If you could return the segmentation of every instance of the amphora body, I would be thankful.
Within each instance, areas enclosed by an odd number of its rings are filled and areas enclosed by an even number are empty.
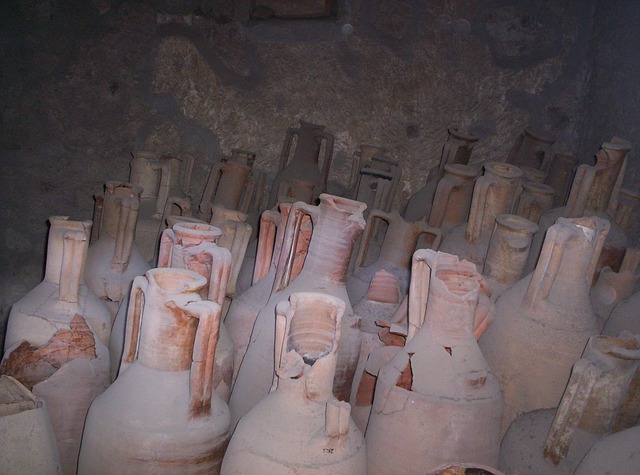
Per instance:
[[[99,399],[94,401],[87,417],[79,463],[78,474],[206,474],[219,473],[223,455],[228,441],[229,413],[226,405],[213,390],[213,368],[221,310],[218,304],[201,300],[199,292],[206,284],[206,279],[191,270],[164,268],[151,270],[135,279],[132,289],[122,365],[129,366]]]
[[[420,250],[414,253],[409,301],[409,332],[407,342],[390,363],[382,367],[378,375],[373,405],[366,436],[369,474],[422,474],[443,464],[457,461],[497,466],[502,414],[502,399],[499,382],[484,359],[474,336],[474,320],[482,279],[473,265],[454,256],[430,250]]]

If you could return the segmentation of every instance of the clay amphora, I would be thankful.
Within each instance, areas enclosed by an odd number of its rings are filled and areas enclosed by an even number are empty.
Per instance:
[[[10,376],[2,375],[0,379],[0,439],[2,443],[2,455],[0,459],[0,472],[4,475],[21,475],[25,474],[56,475],[62,474],[62,468],[54,434],[46,404],[42,399],[37,397],[18,381]]]
[[[87,417],[79,463],[78,474],[138,474],[142,473],[171,474],[219,473],[223,455],[228,441],[229,415],[227,406],[212,389],[214,363],[221,309],[219,305],[199,298],[207,279],[194,272],[183,269],[163,268],[149,270],[146,275],[137,277],[133,283],[122,366],[130,366],[92,405]]]
[[[445,166],[449,164],[460,164],[467,165],[470,159],[473,148],[479,138],[470,134],[463,133],[456,128],[452,127],[448,129],[448,137],[443,147],[442,154],[438,166],[430,169],[425,185],[422,188],[412,195],[403,214],[404,218],[409,221],[416,221],[424,218],[429,221],[435,194],[438,183],[444,175],[445,171]]]
[[[522,182],[522,190],[518,198],[514,210],[514,214],[521,216],[535,223],[538,223],[543,214],[552,208],[553,204],[554,191],[552,187],[541,183],[533,182]]]
[[[561,402],[557,409],[538,410],[524,414],[514,421],[503,440],[500,452],[500,469],[509,474],[535,475],[572,474],[586,453],[596,441],[614,432],[613,427],[632,379],[640,363],[640,337],[628,335],[620,338],[601,336],[590,338],[583,355],[575,364]]]
[[[281,187],[287,188],[291,179],[300,179],[314,184],[313,196],[314,200],[320,193],[325,192],[333,155],[334,139],[333,135],[323,130],[325,126],[300,121],[300,127],[288,129],[285,138],[280,158],[279,170],[272,184],[271,194],[268,207],[271,208],[276,204],[278,195],[290,196],[288,192],[283,193]],[[322,169],[319,168],[320,162],[320,151],[324,141],[324,154],[322,162]],[[291,158],[291,147],[295,136],[296,144],[295,149]]]
[[[351,302],[357,303],[364,297],[368,290],[374,275],[379,270],[384,269],[395,277],[400,290],[400,299],[408,292],[409,282],[409,270],[413,253],[415,251],[418,240],[422,235],[428,235],[432,243],[431,247],[437,250],[443,237],[439,229],[428,226],[422,221],[414,223],[406,221],[402,218],[397,210],[390,213],[375,209],[370,212],[355,261],[354,272],[347,277],[347,291]],[[378,220],[386,222],[388,226],[377,260],[369,265],[365,265],[370,245]]]
[[[434,227],[439,228],[444,234],[457,225],[466,222],[469,216],[475,181],[482,171],[481,167],[461,164],[447,164],[444,169],[444,175],[437,186],[429,218],[429,224]]]
[[[529,182],[544,184],[547,177],[546,171],[528,166],[524,165],[519,166],[523,172],[523,183],[531,183]]]
[[[229,159],[223,159],[212,166],[199,207],[199,217],[206,221],[210,221],[212,212],[211,205],[216,204],[228,209],[246,212],[246,208],[241,211],[240,207],[244,193],[251,194],[253,189],[248,188],[251,182],[251,187],[255,185],[249,178],[256,155],[255,153],[234,149]]]
[[[345,302],[326,294],[301,292],[291,294],[290,303],[282,300],[276,309],[275,352],[275,372],[272,391],[240,420],[231,440],[223,463],[222,474],[260,474],[279,475],[283,473],[310,474],[367,474],[365,442],[362,434],[356,427],[350,416],[350,407],[348,403],[337,400],[332,393],[341,329],[341,318],[345,310]]]
[[[109,355],[107,346],[110,332],[111,316],[109,310],[82,282],[91,225],[91,221],[70,221],[65,217],[51,217],[47,253],[45,277],[43,281],[13,305],[8,321],[4,357],[0,366],[0,372],[14,377],[47,403],[65,474],[75,474],[83,427],[88,408],[94,398],[105,390],[109,383]]]
[[[191,212],[191,205],[187,195],[190,183],[194,159],[188,155],[184,157],[166,156],[160,157],[156,154],[142,151],[132,153],[133,158],[130,163],[130,174],[129,181],[143,189],[140,200],[139,217],[136,232],[136,242],[145,259],[151,263],[155,263],[157,256],[159,237],[163,227],[164,217],[174,214],[189,216]]]
[[[490,162],[484,164],[485,174],[476,180],[468,223],[461,224],[453,228],[445,235],[440,250],[449,253],[454,254],[475,264],[481,268],[483,263],[497,216],[512,212],[517,193],[520,187],[522,172],[517,166],[504,163]]]
[[[597,442],[589,451],[575,471],[573,475],[600,475],[606,473],[614,473],[617,475],[636,475],[640,468],[640,426],[636,426],[613,434]]]
[[[502,414],[502,398],[499,383],[484,359],[474,336],[474,317],[483,280],[473,264],[451,255],[431,250],[418,250],[413,257],[411,287],[409,293],[409,332],[406,345],[378,374],[373,406],[366,433],[368,474],[422,474],[445,463],[455,461],[493,465],[497,465]]]
[[[491,297],[494,302],[509,287],[521,279],[527,260],[532,238],[538,227],[534,222],[520,216],[505,214],[496,217],[496,225],[491,237],[483,270],[483,275],[489,284],[492,291]]]
[[[377,209],[385,211],[390,210],[398,190],[399,184],[402,174],[398,161],[384,157],[385,149],[361,144],[360,150],[353,154],[355,164],[352,171],[356,176],[352,177],[353,199],[367,204],[367,210],[365,210],[365,218],[367,215],[366,211]]]
[[[104,196],[96,196],[96,207],[101,210],[99,214],[100,220],[93,223],[99,232],[92,233],[92,242],[88,252],[85,273],[86,285],[99,297],[107,303],[114,318],[121,301],[127,296],[133,279],[138,275],[144,274],[150,267],[135,244],[134,240],[138,215],[140,195],[143,189],[129,183],[110,181],[105,184]]]
[[[280,203],[279,207],[280,211],[267,210],[262,213],[260,224],[260,230],[253,279],[253,285],[239,296],[234,298],[225,319],[225,325],[234,344],[234,381],[248,345],[255,320],[259,312],[267,303],[271,294],[278,260],[282,249],[287,219],[292,203]],[[291,280],[295,279],[300,272],[307,254],[311,231],[311,222],[309,218],[301,225],[301,232],[297,242],[291,276]]]
[[[614,212],[615,221],[618,225],[625,233],[630,234],[633,232],[633,227],[637,224],[638,213],[640,210],[640,193],[627,189],[621,189],[619,193]]]
[[[550,169],[554,155],[551,149],[552,144],[556,142],[556,138],[541,131],[527,126],[517,140],[508,155],[507,162],[519,166],[526,166],[547,171]]]
[[[247,215],[238,211],[228,209],[218,205],[211,206],[212,214],[210,224],[220,229],[222,233],[216,244],[231,251],[232,259],[232,264],[226,289],[226,294],[229,299],[234,297],[236,289],[236,283],[246,252],[252,232],[252,228],[246,221]]]
[[[347,266],[355,241],[362,232],[365,225],[362,213],[366,205],[360,202],[322,193],[318,207],[299,202],[294,204],[290,211],[275,276],[273,288],[269,301],[260,311],[256,319],[249,344],[234,384],[230,401],[232,424],[245,414],[268,393],[273,373],[273,317],[276,304],[289,298],[292,293],[303,291],[320,291],[342,299],[346,305],[346,313],[342,320],[341,339],[338,351],[338,359],[333,393],[339,400],[348,401],[352,381],[359,355],[361,338],[359,328],[361,319],[353,315],[346,289]],[[308,251],[302,270],[295,280],[290,280],[298,235],[304,215],[311,216],[313,227]]]
[[[498,299],[496,305],[496,318],[479,341],[480,346],[489,364],[499,378],[504,390],[505,410],[503,430],[520,414],[542,408],[557,407],[569,377],[572,365],[580,357],[589,337],[600,333],[600,327],[589,300],[589,289],[597,260],[609,227],[608,221],[595,217],[574,219],[562,218],[548,230],[543,250],[534,272],[507,289]]]
[[[545,183],[554,189],[553,207],[560,207],[566,204],[570,191],[577,164],[577,159],[569,155],[556,153],[546,178]]]
[[[640,277],[640,249],[627,248],[619,273],[612,271],[610,267],[606,267],[601,270],[597,283],[590,289],[590,298],[592,306],[602,327],[607,322],[613,310],[618,303],[629,298],[633,294]],[[617,328],[616,331],[612,328],[616,325],[612,320],[608,332],[615,331],[615,335],[626,328]]]
[[[596,216],[609,220],[611,224],[611,228],[601,254],[594,276],[595,280],[603,267],[608,266],[617,271],[623,258],[628,239],[625,234],[614,221],[612,208],[617,199],[624,173],[627,153],[631,148],[630,143],[626,140],[615,137],[610,142],[604,143],[596,156],[596,166],[581,165],[576,172],[567,205],[559,208],[554,208],[543,214],[539,222],[539,230],[534,237],[527,265],[526,272],[531,272],[540,253],[544,236],[548,228],[560,217],[571,217]]]

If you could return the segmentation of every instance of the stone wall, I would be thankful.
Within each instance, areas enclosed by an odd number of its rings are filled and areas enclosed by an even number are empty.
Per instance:
[[[558,137],[557,150],[576,152],[589,105],[585,100],[594,63],[609,57],[603,50],[592,58],[593,1],[457,0],[338,0],[336,18],[314,20],[250,20],[248,1],[108,1],[21,0],[9,3],[0,19],[0,51],[3,57],[0,128],[3,241],[0,245],[0,309],[5,317],[11,304],[41,279],[47,229],[46,220],[49,215],[69,215],[74,219],[90,219],[93,205],[92,195],[106,179],[127,179],[130,151],[144,149],[167,153],[191,153],[197,160],[190,194],[197,204],[210,166],[234,147],[257,152],[256,166],[273,176],[286,130],[301,119],[325,125],[336,138],[330,193],[346,192],[353,153],[362,142],[387,147],[389,156],[401,162],[404,179],[396,204],[401,206],[423,183],[428,169],[436,164],[450,124],[481,136],[472,161],[503,160],[517,135],[527,124],[549,130]],[[596,137],[600,122],[588,121],[590,148],[604,139]],[[605,73],[596,68],[595,85],[606,82]],[[619,80],[633,84],[630,76]]]

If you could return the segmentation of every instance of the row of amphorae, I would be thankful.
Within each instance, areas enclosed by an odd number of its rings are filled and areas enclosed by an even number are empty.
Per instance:
[[[639,198],[621,187],[630,143],[617,137],[603,144],[593,165],[574,166],[569,158],[552,153],[550,138],[526,129],[505,162],[468,165],[475,138],[452,129],[440,162],[401,214],[389,209],[400,180],[398,163],[384,157],[384,149],[364,146],[357,155],[349,198],[325,194],[334,140],[321,126],[305,123],[287,133],[280,168],[269,197],[270,209],[261,212],[259,194],[265,178],[250,174],[255,155],[240,151],[213,167],[196,219],[187,196],[192,159],[135,154],[129,183],[109,182],[97,198],[93,222],[51,216],[44,281],[12,306],[0,370],[0,473],[133,474],[147,473],[300,474],[395,474],[462,473],[553,474],[640,473],[640,294],[638,290],[640,251],[627,246]]]

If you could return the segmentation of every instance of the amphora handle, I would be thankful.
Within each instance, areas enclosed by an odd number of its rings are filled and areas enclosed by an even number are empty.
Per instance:
[[[198,217],[209,221],[211,213],[211,209],[213,198],[218,188],[219,183],[225,168],[226,162],[221,161],[213,165],[203,193],[201,201],[199,205]]]
[[[488,195],[492,186],[494,186],[494,181],[491,176],[484,175],[479,177],[476,181],[474,188],[469,218],[465,234],[465,239],[471,243],[477,243],[480,241],[483,221],[486,208],[486,204]]]
[[[566,207],[566,217],[574,218],[577,217],[582,217],[585,211],[588,196],[596,177],[596,168],[588,165],[580,165],[576,171],[575,175]]]
[[[190,405],[191,415],[195,417],[209,415],[211,411],[211,401],[213,389],[214,363],[219,334],[221,315],[221,305],[210,301],[203,300],[190,302],[184,305],[176,305],[176,307],[183,311],[189,316],[199,320],[194,343],[192,361],[190,372]]]
[[[407,342],[416,335],[424,323],[429,294],[431,274],[433,270],[434,264],[433,260],[436,253],[435,251],[422,249],[415,252],[412,259],[411,278],[409,292],[408,325]]]
[[[305,215],[309,216],[313,222],[317,220],[319,216],[319,210],[317,206],[309,205],[303,202],[297,202],[292,205],[287,221],[282,246],[277,265],[276,270],[272,293],[276,293],[287,287],[292,278],[292,272],[298,240],[303,219]],[[310,237],[313,239],[313,229]]]
[[[69,231],[64,233],[63,240],[63,253],[59,284],[59,300],[72,303],[78,302],[78,295],[80,283],[83,277],[85,253],[85,249],[87,237],[84,231]]]
[[[123,197],[117,201],[120,209],[118,225],[116,233],[114,253],[111,264],[112,269],[119,273],[124,273],[128,266],[132,250],[139,210],[139,200],[131,197]]]
[[[137,276],[133,281],[129,299],[126,321],[125,338],[123,351],[120,368],[120,374],[124,367],[131,365],[138,357],[139,344],[142,315],[145,303],[145,297],[148,287],[148,279],[144,276]]]
[[[260,217],[260,230],[258,238],[256,257],[252,282],[254,284],[265,276],[269,271],[273,259],[276,233],[281,218],[281,214],[273,210],[265,210]]]
[[[366,259],[368,252],[371,239],[374,234],[377,227],[376,222],[377,219],[384,221],[390,225],[394,219],[395,216],[380,209],[375,208],[370,211],[363,234],[361,244],[360,244],[356,258],[354,262],[354,267],[362,267]]]

